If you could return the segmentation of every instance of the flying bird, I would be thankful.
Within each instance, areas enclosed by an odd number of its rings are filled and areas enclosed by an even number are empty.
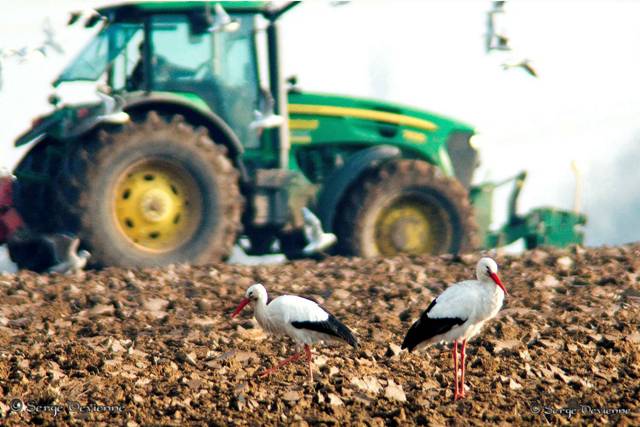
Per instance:
[[[231,17],[220,3],[215,3],[215,19],[214,24],[211,30],[214,32],[233,32],[237,31],[240,27],[240,22],[236,19]]]
[[[509,38],[502,34],[499,34],[496,30],[496,18],[499,16],[504,14],[505,1],[493,1],[493,7],[487,14],[487,30],[485,34],[485,46],[487,53],[495,50],[502,51],[509,51],[512,49],[509,45]]]
[[[529,59],[525,59],[515,62],[507,63],[503,63],[502,66],[505,71],[511,68],[521,68],[533,77],[539,77],[536,71],[533,67]]]
[[[67,23],[67,26],[71,26],[75,24],[75,23],[79,21],[83,14],[81,11],[76,11],[70,13]]]
[[[45,40],[41,49],[42,53],[46,55],[46,49],[50,48],[57,52],[57,53],[61,55],[65,53],[64,49],[61,45],[56,39],[56,35],[49,18],[46,18],[43,24],[42,28],[45,35]]]
[[[249,129],[256,130],[269,129],[280,126],[284,123],[284,118],[274,113],[275,100],[269,95],[264,98],[262,111],[254,110],[254,120],[249,125]]]
[[[449,287],[435,299],[431,303],[421,316],[410,328],[405,337],[401,347],[410,351],[422,348],[431,343],[444,342],[453,342],[454,377],[455,381],[454,401],[465,397],[464,383],[465,365],[465,352],[467,340],[479,333],[484,323],[495,316],[502,306],[504,298],[507,292],[497,273],[498,267],[493,259],[485,257],[479,260],[476,267],[476,274],[477,280],[469,280],[457,283]],[[462,378],[458,379],[458,346],[459,342],[461,346],[460,365]]]
[[[309,381],[313,382],[311,345],[322,341],[341,340],[357,349],[358,343],[351,330],[330,313],[313,301],[299,296],[285,295],[278,297],[268,303],[268,294],[263,284],[254,284],[247,289],[245,296],[231,316],[236,317],[248,303],[254,303],[254,315],[257,321],[264,330],[270,333],[278,335],[288,335],[299,345],[303,346],[303,351],[298,352],[269,369],[264,371],[261,376],[266,377],[281,367],[300,358],[305,355],[309,370]]]
[[[86,250],[78,250],[80,243],[80,238],[64,235],[45,236],[44,239],[52,245],[54,249],[56,263],[47,270],[48,272],[53,273],[53,272],[62,274],[77,273],[84,269],[91,254]]]
[[[308,243],[303,249],[305,256],[324,251],[333,245],[337,242],[336,234],[324,232],[320,219],[310,210],[303,206],[302,211],[304,223],[304,231],[305,237]]]

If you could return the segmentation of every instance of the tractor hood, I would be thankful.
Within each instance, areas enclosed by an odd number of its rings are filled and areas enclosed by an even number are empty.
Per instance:
[[[469,142],[474,130],[471,126],[462,122],[406,106],[380,101],[334,95],[305,93],[293,90],[289,94],[288,101],[290,140],[292,147],[303,150],[310,145],[349,146],[358,147],[380,145],[387,145],[399,148],[405,156],[423,159],[437,166],[448,176],[455,176],[466,188],[470,185],[477,162],[477,152]]]
[[[383,101],[327,94],[307,93],[296,91],[291,91],[288,96],[289,106],[289,114],[293,116],[304,115],[351,118],[404,127],[419,131],[429,132],[448,133],[455,131],[470,133],[474,132],[473,127],[460,121],[407,106]]]

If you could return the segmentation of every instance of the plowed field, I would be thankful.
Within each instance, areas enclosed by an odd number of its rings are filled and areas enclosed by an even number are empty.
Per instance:
[[[380,259],[329,258],[321,262],[304,261],[272,266],[215,265],[204,267],[176,266],[163,269],[89,271],[76,276],[38,275],[27,272],[0,275],[0,425],[113,423],[124,425],[340,425],[485,424],[489,423],[568,424],[620,423],[640,426],[640,246],[608,248],[532,251],[519,256],[497,257],[501,277],[509,292],[502,311],[467,348],[467,398],[453,403],[451,354],[448,347],[434,345],[418,355],[398,351],[406,329],[448,284],[473,277],[477,255]],[[314,297],[356,332],[362,346],[357,350],[335,344],[314,348],[314,382],[309,384],[304,362],[293,363],[265,380],[256,375],[295,350],[289,338],[264,335],[247,309],[233,321],[229,316],[250,284],[262,282],[273,296],[289,292]]]

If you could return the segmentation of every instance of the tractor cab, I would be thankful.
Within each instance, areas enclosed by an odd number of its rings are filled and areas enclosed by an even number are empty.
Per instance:
[[[261,95],[257,59],[255,10],[243,8],[229,14],[222,8],[216,13],[206,4],[199,10],[138,8],[131,5],[100,10],[102,19],[88,19],[87,24],[102,22],[103,28],[68,66],[54,82],[55,87],[69,82],[86,81],[97,82],[112,95],[138,96],[142,93],[167,94],[185,98],[218,115],[225,120],[245,145],[251,147],[258,144],[257,133],[249,128],[260,102]]]

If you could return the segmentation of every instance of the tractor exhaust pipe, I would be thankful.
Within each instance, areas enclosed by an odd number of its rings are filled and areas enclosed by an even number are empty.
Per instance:
[[[573,212],[579,214],[581,210],[583,185],[583,177],[582,172],[580,166],[576,160],[571,161],[571,168],[574,174],[576,183],[575,181],[574,203]]]
[[[278,166],[282,169],[288,169],[290,145],[288,119],[288,103],[285,83],[282,76],[281,70],[282,68],[280,56],[280,42],[278,25],[275,19],[271,19],[267,28],[268,52],[270,68],[269,73],[270,85],[274,100],[274,113],[284,118],[283,124],[273,130],[276,145],[278,148]]]

